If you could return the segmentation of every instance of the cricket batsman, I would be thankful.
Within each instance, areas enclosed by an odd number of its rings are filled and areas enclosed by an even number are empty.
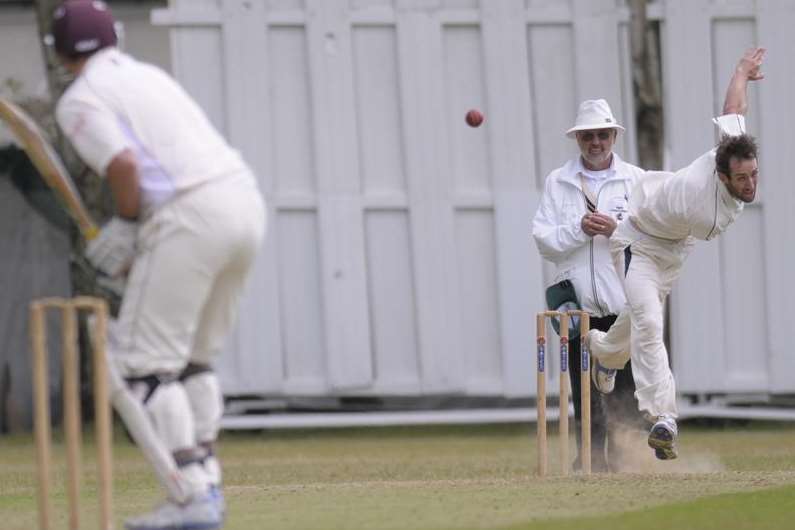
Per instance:
[[[663,340],[664,301],[696,240],[712,240],[724,232],[740,216],[744,206],[755,199],[758,179],[757,144],[745,131],[748,82],[763,79],[761,67],[765,52],[764,48],[752,48],[741,57],[728,86],[722,116],[714,119],[721,135],[718,145],[678,172],[648,172],[633,189],[630,196],[628,220],[620,224],[610,239],[610,249],[615,267],[623,281],[627,304],[608,333],[592,329],[588,335],[591,351],[605,371],[591,372],[597,388],[606,393],[612,391],[615,372],[631,358],[639,409],[653,422],[647,441],[658,459],[669,460],[677,457],[676,441],[678,436],[675,382],[669,366],[668,355]]]
[[[211,368],[235,319],[239,299],[266,230],[265,206],[254,175],[241,157],[215,129],[198,105],[173,79],[155,66],[138,61],[118,49],[114,18],[103,1],[67,0],[53,11],[52,42],[63,65],[75,78],[56,105],[58,124],[86,164],[107,181],[115,203],[115,215],[86,246],[86,255],[97,268],[114,278],[127,274],[127,282],[118,319],[110,327],[108,343],[112,402],[168,493],[164,502],[150,512],[126,521],[127,530],[157,530],[162,529],[207,530],[222,527],[225,508],[221,491],[221,471],[214,447],[223,406],[218,378]]]

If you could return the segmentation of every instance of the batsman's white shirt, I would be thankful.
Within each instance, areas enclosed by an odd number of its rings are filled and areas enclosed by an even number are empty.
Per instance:
[[[677,416],[675,384],[663,339],[664,301],[680,273],[684,262],[696,239],[709,240],[722,233],[743,211],[743,203],[731,196],[717,175],[715,167],[715,149],[712,149],[678,172],[648,172],[632,191],[629,203],[629,222],[620,224],[611,237],[610,249],[616,271],[623,280],[627,306],[607,333],[593,331],[589,334],[591,351],[606,368],[622,368],[631,357],[639,408],[650,416]],[[714,120],[724,135],[736,135],[745,131],[743,116],[727,115]]]
[[[103,175],[113,157],[129,147],[138,157],[143,206],[146,213],[175,194],[208,181],[247,171],[247,167],[237,151],[231,148],[211,124],[204,113],[180,85],[158,67],[141,62],[112,47],[96,53],[89,58],[82,72],[59,100],[56,110],[58,123],[84,161],[99,175]]]
[[[189,360],[207,363],[219,352],[232,325],[241,293],[266,227],[264,204],[254,176],[237,151],[230,147],[194,101],[171,77],[157,67],[136,60],[113,47],[91,55],[80,75],[66,91],[56,107],[57,121],[84,161],[102,176],[113,158],[127,148],[137,157],[142,201],[137,255],[128,279],[119,318],[112,327],[109,345],[123,377],[181,370]]]

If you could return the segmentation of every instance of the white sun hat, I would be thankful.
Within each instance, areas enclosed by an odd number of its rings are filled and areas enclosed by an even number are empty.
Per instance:
[[[577,114],[574,127],[570,128],[566,133],[567,137],[574,138],[576,132],[583,130],[592,130],[610,128],[614,128],[623,131],[626,129],[616,121],[606,100],[602,99],[586,100],[580,104]]]

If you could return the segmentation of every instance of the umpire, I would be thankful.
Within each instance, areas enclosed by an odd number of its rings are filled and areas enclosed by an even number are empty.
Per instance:
[[[607,102],[602,99],[583,101],[579,108],[574,125],[565,134],[576,141],[581,154],[547,175],[541,203],[533,221],[533,237],[542,256],[556,265],[556,274],[546,296],[549,309],[556,310],[562,306],[579,307],[591,314],[591,328],[607,331],[625,304],[622,285],[613,265],[608,247],[608,240],[619,223],[625,220],[629,192],[644,173],[642,169],[623,161],[613,150],[619,131],[625,130],[615,119]],[[632,424],[638,416],[631,367],[618,371],[604,369],[594,362],[593,375],[600,378],[602,387],[615,383],[615,391],[607,396],[591,389],[592,425],[592,466],[595,471],[616,470],[620,464],[618,432],[622,424]],[[580,344],[578,327],[571,328],[570,355],[570,374],[573,396],[580,394]],[[579,425],[581,416],[580,401],[574,398],[575,418]],[[578,436],[578,454],[574,464],[575,470],[580,468],[581,441]]]

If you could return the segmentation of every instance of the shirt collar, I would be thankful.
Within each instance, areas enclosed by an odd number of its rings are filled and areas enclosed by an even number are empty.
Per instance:
[[[569,170],[563,177],[566,180],[578,186],[580,185],[580,173],[586,170],[582,163],[582,158],[581,155],[570,161]],[[628,174],[619,172],[618,168],[624,163],[617,153],[613,152],[611,164],[608,169],[608,174],[606,179],[618,178],[623,180],[629,178]]]
[[[616,164],[618,159],[618,155],[616,153],[612,153],[612,157],[610,167],[606,168],[607,174],[607,178],[613,177],[616,172]],[[581,155],[576,158],[575,167],[575,171],[577,174],[587,172],[594,172],[594,170],[589,170],[584,166]]]

